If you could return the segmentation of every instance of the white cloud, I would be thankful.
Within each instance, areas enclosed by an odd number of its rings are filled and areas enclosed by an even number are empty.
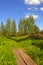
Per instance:
[[[29,7],[28,10],[31,10],[34,11],[39,9],[36,7]]]
[[[37,6],[36,8],[33,9],[38,10]]]
[[[30,16],[29,15],[25,15],[25,18],[29,18]]]
[[[40,15],[32,15],[34,19],[37,19],[39,16]]]
[[[27,9],[29,10],[33,9],[31,8],[31,7]]]
[[[32,16],[33,16],[34,19],[36,19],[40,16],[39,15],[31,15]],[[29,18],[31,16],[29,15],[27,15],[26,14],[25,18]]]
[[[25,4],[30,4],[37,5],[43,3],[43,0],[24,0],[25,2]]]
[[[41,7],[40,10],[43,11],[43,7]]]
[[[36,11],[37,10],[43,11],[43,7],[37,8],[39,7],[29,7],[28,10]]]

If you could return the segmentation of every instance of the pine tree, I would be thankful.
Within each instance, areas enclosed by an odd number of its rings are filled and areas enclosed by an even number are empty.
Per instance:
[[[18,25],[18,30],[21,35],[24,34],[24,30],[25,26],[24,28],[25,22],[25,20],[24,19],[20,19],[19,26]]]
[[[2,35],[6,35],[6,32],[5,27],[2,21],[1,23],[1,33]]]
[[[11,35],[11,21],[8,17],[6,25],[6,33],[7,35]]]
[[[11,31],[12,35],[16,35],[16,30],[17,32],[16,25],[16,24],[14,20],[13,19],[11,27]]]

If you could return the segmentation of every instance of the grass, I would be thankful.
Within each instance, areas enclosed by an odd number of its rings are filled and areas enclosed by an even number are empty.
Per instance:
[[[22,40],[18,42],[19,41],[16,41],[13,39],[8,38],[3,36],[4,37],[0,37],[0,65],[17,65],[16,59],[14,54],[12,52],[13,48],[22,48],[24,51],[25,52],[29,55],[30,55],[33,60],[39,65],[43,65],[43,48],[39,48],[41,47],[36,45],[40,43],[41,46],[41,42],[43,46],[43,40],[39,40],[27,39],[25,41],[25,38],[22,42]],[[34,42],[34,43],[33,44],[33,42]],[[35,42],[36,42],[36,43],[35,44]],[[37,42],[38,42],[38,43],[37,44]]]
[[[5,37],[0,37],[0,65],[18,65],[16,63],[16,59],[12,52],[13,44],[14,42],[10,40]]]

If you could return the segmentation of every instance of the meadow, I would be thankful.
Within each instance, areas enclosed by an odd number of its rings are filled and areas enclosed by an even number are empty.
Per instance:
[[[13,49],[16,48],[20,48],[24,50],[24,52],[28,54],[29,56],[30,54],[30,56],[37,64],[38,65],[43,65],[43,40],[39,40],[38,38],[38,40],[29,38],[27,39],[22,40],[22,39],[19,41],[17,40],[18,38],[16,40],[13,38],[14,39],[3,36],[0,36],[0,65],[17,65],[16,58],[16,57],[13,53]]]

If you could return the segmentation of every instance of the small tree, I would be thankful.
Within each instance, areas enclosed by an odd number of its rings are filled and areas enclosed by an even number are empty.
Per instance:
[[[8,17],[6,25],[6,33],[7,35],[11,35],[11,21]]]
[[[30,32],[31,34],[34,30],[34,18],[30,16],[30,17],[26,19],[27,29],[28,34]]]
[[[39,29],[38,26],[35,25],[34,27],[34,31],[35,33],[39,33]]]
[[[17,32],[16,25],[16,24],[14,20],[13,19],[11,27],[11,31],[12,35],[16,35],[16,30]]]
[[[6,32],[5,27],[2,21],[1,23],[1,33],[2,35],[6,35]]]
[[[20,19],[19,25],[18,28],[19,33],[22,35],[24,34],[24,30],[25,26],[24,28],[25,24],[25,20],[24,19]]]

